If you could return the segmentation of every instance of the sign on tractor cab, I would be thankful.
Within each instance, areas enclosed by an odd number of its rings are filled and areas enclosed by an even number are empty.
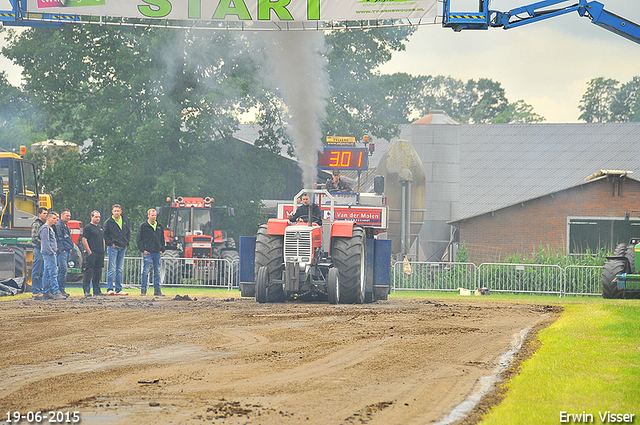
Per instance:
[[[357,225],[379,229],[386,229],[388,220],[387,213],[387,207],[365,206],[353,206],[335,206],[334,210],[335,220],[338,221],[343,220],[354,221]],[[288,214],[294,211],[294,204],[278,204],[278,212],[277,217],[281,219],[287,218]],[[322,220],[330,220],[331,208],[327,205],[321,205]]]

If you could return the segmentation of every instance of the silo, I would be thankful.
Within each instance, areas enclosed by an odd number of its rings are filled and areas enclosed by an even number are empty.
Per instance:
[[[426,116],[411,124],[411,142],[424,166],[426,178],[426,189],[425,220],[420,233],[419,242],[426,261],[441,261],[452,235],[452,227],[446,223],[458,217],[460,194],[460,140],[461,128],[460,124],[451,118],[443,111],[433,110]]]
[[[389,222],[387,237],[392,240],[392,254],[404,254],[408,253],[421,228],[424,219],[425,191],[425,175],[421,160],[410,142],[405,140],[394,140],[381,158],[375,173],[385,176],[385,193],[389,210]]]

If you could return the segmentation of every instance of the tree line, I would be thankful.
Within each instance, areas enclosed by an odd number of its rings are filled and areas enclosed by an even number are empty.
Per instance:
[[[23,69],[23,85],[12,87],[5,73],[0,73],[0,147],[9,149],[57,137],[81,145],[81,151],[52,158],[38,155],[33,156],[39,167],[43,189],[53,195],[55,206],[71,208],[77,218],[87,218],[92,208],[107,212],[113,203],[120,203],[133,219],[143,220],[147,208],[163,204],[167,196],[213,196],[218,204],[235,208],[235,217],[224,216],[218,228],[230,228],[237,234],[252,234],[263,217],[260,204],[265,194],[285,185],[275,155],[284,149],[294,154],[288,134],[286,108],[275,86],[266,82],[263,57],[254,49],[260,34],[230,32],[86,25],[69,25],[59,29],[32,28],[19,33],[3,29],[8,41],[1,53]],[[447,76],[414,76],[404,73],[385,75],[376,70],[390,59],[393,52],[403,50],[415,27],[393,28],[328,32],[325,36],[329,90],[323,132],[328,135],[374,136],[390,140],[399,134],[399,126],[440,108],[460,123],[544,122],[523,99],[510,103],[500,83],[487,79],[463,81]],[[240,117],[252,112],[259,130],[254,150],[243,149],[233,142],[233,133],[238,129]]]

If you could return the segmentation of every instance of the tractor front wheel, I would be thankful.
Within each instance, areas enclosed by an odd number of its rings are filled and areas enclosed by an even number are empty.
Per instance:
[[[331,304],[338,304],[340,298],[339,277],[339,273],[337,268],[333,267],[329,269],[327,280],[327,288],[328,302]]]

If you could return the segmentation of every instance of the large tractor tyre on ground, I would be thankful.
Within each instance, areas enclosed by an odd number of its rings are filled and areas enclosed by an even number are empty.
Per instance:
[[[262,266],[258,271],[256,275],[255,288],[255,297],[257,302],[262,303],[266,303],[283,302],[285,299],[285,294],[281,284],[272,284],[270,278],[268,268],[267,266]]]
[[[267,266],[263,266],[258,269],[256,274],[255,285],[255,298],[258,303],[267,303],[267,295],[269,283],[270,283],[268,270]]]
[[[602,294],[603,298],[608,299],[622,298],[623,292],[618,289],[616,276],[619,274],[624,273],[625,265],[624,260],[608,260],[604,263],[602,278]]]
[[[338,304],[340,299],[339,276],[339,272],[337,268],[333,267],[329,269],[327,280],[327,290],[328,302],[331,304]]]
[[[344,303],[363,303],[365,298],[365,272],[366,268],[365,235],[364,229],[355,225],[353,228],[352,237],[334,237],[332,243],[332,249],[331,253],[333,262],[339,273],[339,302]]]
[[[267,235],[267,225],[265,224],[259,227],[256,237],[255,258],[255,269],[256,283],[259,269],[266,265],[271,280],[279,280],[282,278],[283,250],[284,237],[281,235]]]
[[[26,277],[26,253],[25,249],[18,247],[14,247],[16,248],[12,248],[14,252],[15,264],[15,277]]]
[[[69,262],[71,268],[82,270],[83,268],[83,254],[81,249],[78,245],[74,244],[74,246],[70,253]],[[67,282],[82,282],[83,278],[83,272],[79,273],[68,273],[66,279]]]
[[[178,284],[182,283],[180,253],[176,250],[167,250],[162,253],[162,257],[160,275],[160,281],[161,285],[165,285]],[[151,280],[152,267],[150,267],[149,276]]]
[[[225,285],[238,286],[239,253],[234,250],[226,250],[221,252],[220,258],[225,261],[216,262],[219,266],[218,273],[218,278],[217,285]]]
[[[603,298],[612,299],[625,297],[625,293],[621,290],[618,289],[616,276],[625,273],[635,273],[635,262],[634,245],[622,243],[617,245],[614,251],[614,257],[624,257],[628,260],[629,268],[627,268],[627,262],[623,260],[607,260],[604,265],[603,270],[602,292]],[[631,294],[627,293],[625,298],[637,298],[640,294],[632,293]]]

